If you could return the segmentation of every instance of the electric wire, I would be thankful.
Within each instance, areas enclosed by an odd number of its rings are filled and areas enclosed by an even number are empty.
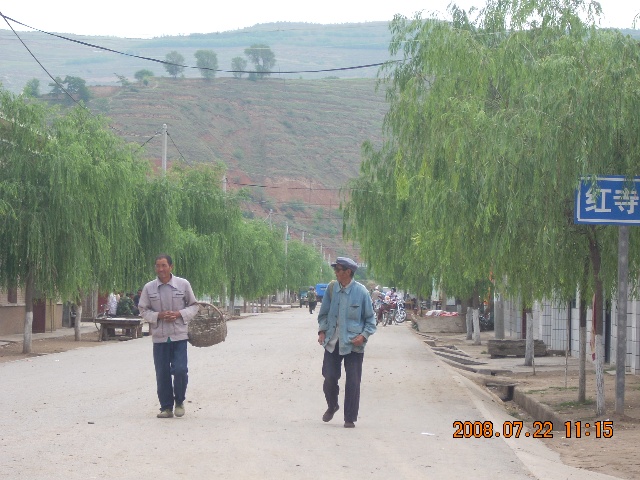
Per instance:
[[[21,43],[31,56],[42,69],[52,80],[73,102],[79,106],[84,109],[92,115],[94,115],[85,105],[74,98],[68,90],[64,88],[64,86],[57,81],[46,68],[33,53],[14,29],[12,25],[6,20],[9,18],[0,12],[0,15],[5,21],[16,37]],[[122,135],[137,136],[135,137],[141,136],[136,134],[127,134],[124,132],[109,124],[109,128]],[[144,146],[149,140],[143,144]]]
[[[104,47],[83,42],[59,35],[36,29],[6,16],[0,12],[0,14],[16,37],[36,62],[55,84],[75,103],[91,113],[85,105],[75,99],[50,73],[33,53],[14,29],[9,20],[13,22],[40,32],[83,45],[119,54],[170,65],[178,65],[172,63],[151,58],[128,54]],[[284,187],[263,185],[259,184],[239,183],[231,182],[235,185],[262,188],[285,188],[289,190],[322,191],[337,191],[341,189],[337,188]],[[311,73],[326,72],[364,68],[383,65],[383,63],[329,69],[313,70],[287,71],[281,71],[278,73]],[[309,219],[314,218],[333,220],[341,220],[343,217],[334,215],[312,216],[308,215],[296,214],[294,217]],[[185,158],[172,136],[167,131],[167,135],[182,160],[189,166],[194,165]],[[141,149],[152,140],[160,135],[161,131],[157,131],[138,147]],[[258,73],[260,72],[242,71],[234,70],[236,71],[215,70],[227,73]],[[134,134],[127,134],[112,126],[109,127],[123,135],[138,136]],[[325,204],[305,204],[309,206],[327,206],[331,207],[333,203]],[[278,205],[288,205],[295,204],[295,202],[274,202]],[[287,216],[287,213],[272,213],[272,215],[283,216]],[[259,205],[267,202],[258,202]],[[187,67],[190,68],[200,68],[198,67]]]
[[[39,32],[48,35],[85,46],[102,50],[121,55],[171,66],[175,66],[185,68],[211,71],[224,73],[263,74],[266,72],[247,70],[233,70],[215,69],[207,67],[201,67],[174,63],[159,59],[131,54],[94,44],[74,39],[61,35],[41,30],[4,15],[0,11],[0,14],[8,25],[10,21],[22,26]],[[390,63],[388,62],[379,62],[370,64],[324,69],[279,71],[278,74],[325,73],[363,69],[381,66]],[[401,60],[391,60],[391,62],[397,62]]]

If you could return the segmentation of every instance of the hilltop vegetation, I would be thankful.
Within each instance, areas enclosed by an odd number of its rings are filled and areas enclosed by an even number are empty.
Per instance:
[[[360,24],[326,25],[298,23],[271,23],[229,32],[160,37],[149,39],[136,39],[112,37],[90,37],[67,34],[50,35],[38,32],[18,32],[22,40],[53,77],[70,75],[81,77],[90,85],[118,85],[116,74],[133,79],[135,71],[148,68],[157,76],[167,75],[161,63],[134,57],[163,60],[170,51],[178,51],[185,59],[184,77],[199,78],[201,74],[196,67],[195,51],[203,49],[212,50],[217,54],[220,72],[217,77],[231,77],[231,58],[244,55],[244,49],[253,44],[268,44],[276,56],[275,72],[301,72],[278,75],[282,79],[317,79],[329,76],[343,78],[375,78],[377,68],[348,69],[351,67],[383,62],[389,59],[388,49],[390,37],[386,22],[371,22]],[[0,80],[6,89],[18,94],[29,79],[38,78],[44,87],[52,81],[29,53],[11,30],[0,29],[0,43],[3,53],[3,60],[0,64]],[[103,50],[75,42],[100,46],[126,55]],[[328,72],[313,72],[315,70],[344,69]],[[67,37],[70,41],[59,37]]]

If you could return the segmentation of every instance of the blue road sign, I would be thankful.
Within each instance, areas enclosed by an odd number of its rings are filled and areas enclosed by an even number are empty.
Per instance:
[[[640,212],[638,191],[640,190],[640,177],[634,177],[632,183],[623,176],[605,176],[596,178],[595,185],[590,177],[581,179],[580,185],[576,192],[574,221],[579,224],[635,225],[640,225]]]

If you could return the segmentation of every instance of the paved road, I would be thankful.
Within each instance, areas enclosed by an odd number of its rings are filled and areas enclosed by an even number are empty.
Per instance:
[[[322,478],[413,479],[601,479],[614,478],[561,465],[558,457],[533,438],[452,439],[454,420],[493,421],[496,426],[509,419],[491,397],[435,357],[407,325],[380,328],[370,341],[365,354],[360,418],[355,429],[344,429],[340,411],[330,424],[320,420],[326,407],[322,392],[321,362],[323,353],[316,341],[316,316],[301,308],[286,312],[260,315],[230,322],[227,342],[210,348],[190,348],[190,380],[185,417],[161,420],[154,417],[158,410],[149,337],[1,364],[0,431],[0,479],[215,479],[318,479]]]

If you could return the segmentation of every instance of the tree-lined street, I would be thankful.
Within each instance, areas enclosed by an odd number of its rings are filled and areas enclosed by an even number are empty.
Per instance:
[[[184,418],[156,419],[157,408],[150,341],[148,337],[18,361],[0,365],[5,394],[0,402],[0,477],[13,479],[172,478],[325,478],[329,475],[339,478],[419,478],[604,479],[609,477],[564,466],[537,440],[528,437],[506,441],[501,438],[453,439],[453,420],[493,421],[495,426],[512,419],[491,398],[438,359],[407,326],[388,327],[372,336],[365,354],[360,418],[355,429],[344,429],[340,410],[330,423],[320,421],[325,408],[321,372],[322,352],[316,341],[316,316],[301,308],[280,313],[263,314],[230,322],[227,342],[211,348],[190,348],[190,381]]]

